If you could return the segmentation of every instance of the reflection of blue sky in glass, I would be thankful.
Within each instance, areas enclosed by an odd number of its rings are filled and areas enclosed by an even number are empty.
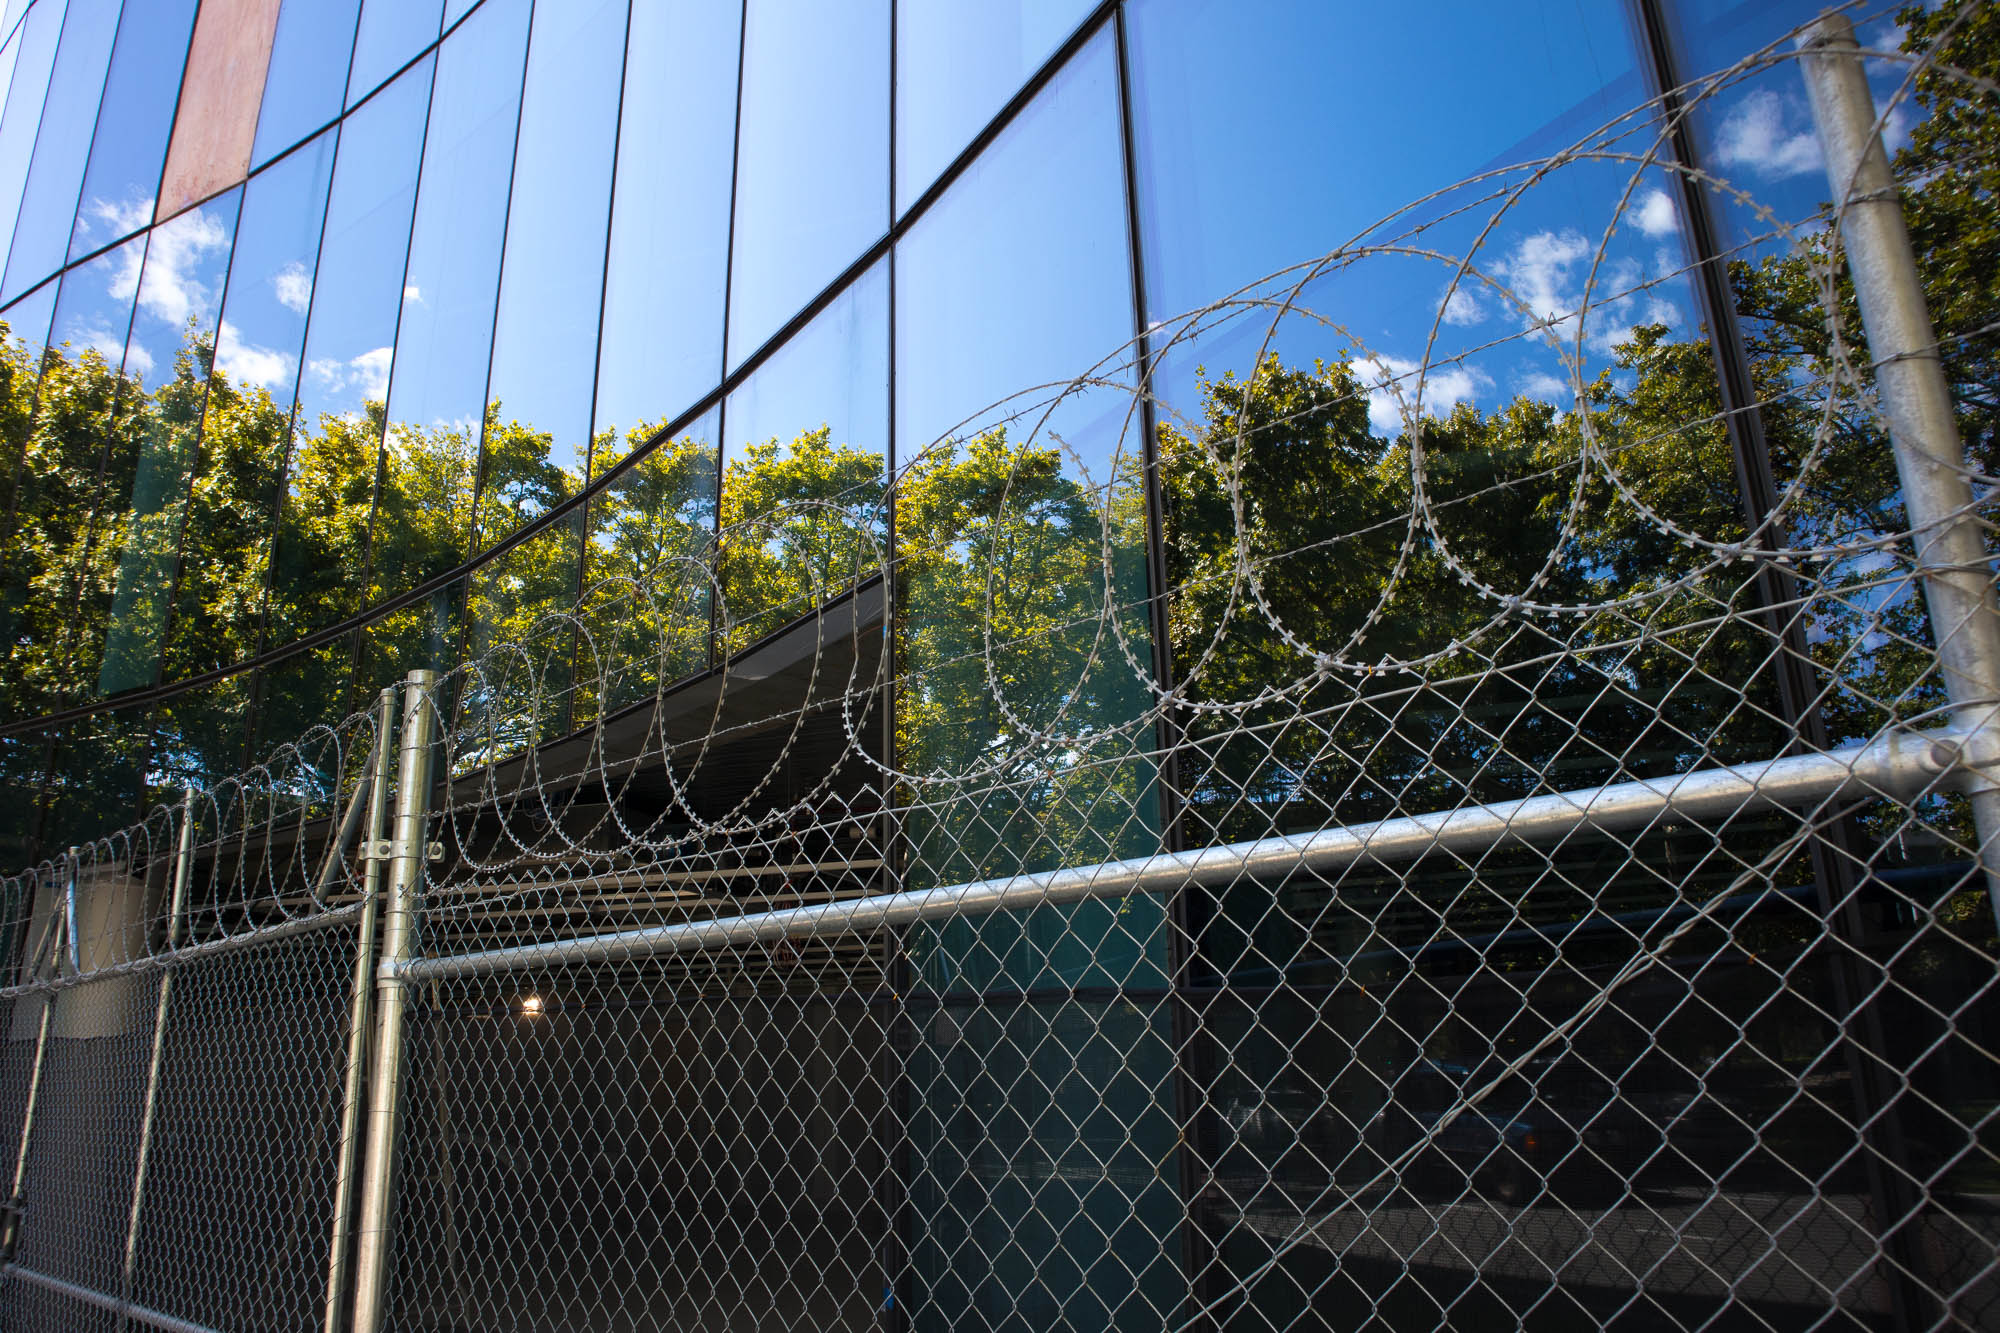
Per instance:
[[[30,355],[38,355],[48,336],[59,284],[51,281],[15,303],[0,319],[8,325],[8,337],[12,343],[24,346]]]
[[[94,351],[111,368],[121,366],[130,329],[138,275],[143,264],[147,238],[140,235],[63,274],[50,335],[50,346],[69,348],[71,355]]]
[[[365,400],[384,400],[391,361],[433,63],[429,59],[408,71],[343,124],[310,314],[308,346],[300,386],[300,417],[305,429],[316,431],[320,414],[360,413]]]
[[[830,5],[804,0],[750,0],[746,22],[727,353],[733,366],[757,348],[886,229],[888,209],[888,6],[879,0]]]
[[[30,164],[52,71],[65,8],[64,0],[45,0],[30,11],[21,28],[19,54],[0,127],[0,245],[10,247]]]
[[[740,10],[699,0],[635,5],[631,16],[597,390],[595,432],[616,428],[621,436],[641,422],[661,423],[691,403],[720,377]]]
[[[1670,180],[1662,173],[1640,183],[1621,217],[1618,203],[1634,173],[1630,164],[1576,162],[1530,185],[1481,239],[1503,201],[1481,197],[1528,183],[1529,169],[1467,187],[1377,229],[1381,220],[1471,176],[1566,149],[1646,98],[1620,7],[1457,5],[1443,11],[1138,2],[1132,9],[1135,127],[1149,312],[1158,320],[1194,309],[1270,272],[1357,241],[1389,241],[1419,219],[1434,223],[1407,243],[1472,261],[1519,302],[1480,282],[1466,283],[1446,301],[1453,263],[1374,253],[1304,293],[1304,304],[1345,326],[1341,331],[1290,320],[1274,346],[1289,361],[1342,360],[1375,386],[1370,418],[1384,434],[1400,428],[1398,404],[1380,385],[1429,363],[1424,410],[1440,414],[1461,401],[1489,408],[1522,392],[1567,405],[1571,376],[1548,338],[1573,348],[1587,282],[1593,307],[1583,336],[1584,377],[1595,376],[1636,323],[1661,322],[1685,336],[1695,331]],[[1270,319],[1259,313],[1170,360],[1160,387],[1175,409],[1193,412],[1192,365],[1244,372]],[[1425,96],[1409,95],[1410,59],[1421,52]],[[1655,143],[1649,128],[1618,146],[1641,154]],[[1467,215],[1436,222],[1452,207],[1471,206]],[[1493,342],[1461,362],[1446,359]],[[1441,314],[1438,344],[1425,346]]]
[[[622,56],[627,5],[614,0],[536,7],[509,214],[489,400],[498,400],[502,416],[554,434],[554,461],[581,471],[588,439]]]
[[[335,154],[336,131],[329,131],[248,182],[218,338],[217,371],[241,390],[266,389],[281,407],[289,406],[294,394],[322,222]]]
[[[971,429],[996,421],[987,405],[1034,386],[1081,376],[1132,339],[1133,321],[1114,47],[1109,29],[1092,39],[899,243],[896,259],[896,413],[899,469],[906,468],[926,445],[980,413]],[[1095,434],[1070,439],[1085,455],[1094,482],[1102,483],[1108,444]],[[1093,416],[1125,393],[1099,394],[1084,409]],[[1061,433],[1080,430],[1068,410],[1051,427]],[[1017,440],[1036,424],[1031,417],[1010,430]]]
[[[420,427],[449,426],[475,431],[482,416],[504,228],[531,0],[490,0],[439,51],[390,388],[390,422]]]
[[[364,0],[354,45],[347,86],[347,105],[353,105],[440,36],[442,8],[441,0]]]
[[[865,273],[728,397],[724,414],[724,466],[739,457],[745,445],[779,441],[782,457],[798,434],[827,426],[831,444],[886,455],[888,428],[888,267],[883,261]]]
[[[101,108],[96,111],[96,128],[68,255],[74,259],[151,222],[196,10],[195,0],[153,0],[143,4],[128,4],[122,9]]]
[[[333,120],[342,108],[348,70],[347,52],[352,51],[360,0],[287,0],[280,12],[269,63],[252,158],[254,167]]]
[[[896,7],[896,200],[899,213],[911,204],[1093,8],[1086,0],[987,0],[975,5],[955,0],[901,0]]]
[[[136,280],[137,303],[125,359],[126,372],[152,389],[173,376],[177,358],[192,338],[212,339],[229,267],[231,247],[243,193],[240,188],[176,216],[151,232],[142,270],[121,272],[118,281]]]
[[[1831,193],[1798,62],[1786,60],[1733,84],[1702,104],[1693,119],[1702,165],[1752,197],[1754,204],[1711,193],[1729,245],[1741,247],[1746,259],[1785,253],[1794,241],[1769,220],[1755,216],[1756,205],[1771,208],[1780,222],[1818,230],[1819,222],[1806,222],[1828,202]],[[1825,6],[1803,0],[1760,0],[1749,4],[1710,0],[1685,0],[1674,8],[1681,20],[1682,78],[1725,70],[1748,52],[1765,47],[1818,16]],[[1865,66],[1879,109],[1886,107],[1912,67],[1902,61],[1870,60]],[[1861,45],[1891,52],[1899,50],[1904,36],[1892,15],[1880,13],[1856,26]],[[1884,141],[1892,154],[1904,145],[1924,112],[1907,96],[1891,113],[1884,127]],[[1783,40],[1776,53],[1789,54],[1793,43]]]
[[[0,292],[0,300],[8,300],[47,277],[66,260],[92,133],[102,96],[118,19],[119,0],[71,0],[49,86],[32,165],[21,203]],[[151,218],[149,213],[121,229],[128,232]]]

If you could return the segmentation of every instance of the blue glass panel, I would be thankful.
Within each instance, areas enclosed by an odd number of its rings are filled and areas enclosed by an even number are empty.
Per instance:
[[[197,6],[195,0],[162,0],[158,3],[129,4],[123,8],[76,216],[68,253],[73,260],[151,222]]]
[[[347,86],[347,106],[354,105],[440,36],[442,0],[364,0],[354,44]]]
[[[44,0],[27,15],[18,38],[19,51],[8,93],[5,114],[0,117],[0,243],[9,247],[27,180],[60,35],[66,0]]]
[[[896,202],[900,215],[924,190],[1095,6],[1086,0],[995,0],[970,6],[946,0],[900,0],[896,7]]]
[[[104,635],[97,691],[106,695],[158,682],[191,480],[196,464],[219,313],[242,194],[240,189],[178,215],[151,232],[125,356],[125,395],[114,426],[95,533],[116,573],[107,581],[91,580],[79,612],[85,626]]]
[[[7,301],[45,278],[65,262],[79,197],[119,19],[119,0],[71,0],[49,85],[33,163],[24,191],[0,291],[0,301]],[[119,234],[133,230],[151,220],[149,207],[145,216],[129,218]]]
[[[888,275],[886,261],[864,274],[732,393],[725,404],[720,556],[723,605],[717,621],[725,650],[738,650],[882,569],[886,556],[887,519],[884,492],[888,434]]]
[[[472,505],[501,258],[530,13],[529,0],[490,0],[444,45],[439,56],[391,379],[384,469],[373,538],[374,597],[396,592],[463,561],[472,523]]]
[[[732,367],[763,343],[887,229],[888,219],[888,12],[880,0],[835,7],[798,0],[750,0],[746,18],[727,353]]]
[[[252,166],[260,165],[337,117],[342,109],[361,0],[286,0],[278,18],[252,154]]]
[[[740,10],[697,2],[637,5],[631,16],[595,409],[598,448],[622,452],[626,433],[673,418],[721,377]]]

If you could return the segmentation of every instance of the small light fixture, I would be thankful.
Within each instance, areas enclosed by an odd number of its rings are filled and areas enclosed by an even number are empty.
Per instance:
[[[544,1012],[544,1000],[537,994],[528,994],[520,999],[520,1011],[523,1017],[538,1017]]]

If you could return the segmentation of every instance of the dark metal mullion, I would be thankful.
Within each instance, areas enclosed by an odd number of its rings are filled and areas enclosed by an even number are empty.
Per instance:
[[[1120,4],[1114,14],[1124,198],[1128,224],[1129,272],[1132,294],[1147,525],[1148,608],[1155,684],[1164,693],[1173,690],[1173,664],[1169,628],[1162,469],[1158,451],[1157,416],[1152,395],[1154,361],[1149,333],[1148,300],[1138,188],[1130,54],[1125,8]],[[1198,1130],[1203,1094],[1188,1063],[1200,1019],[1183,996],[1195,958],[1199,926],[1195,888],[1184,886],[1172,894],[1168,903],[1170,999],[1168,1003],[1173,1041],[1173,1092],[1179,1141],[1175,1155],[1182,1208],[1181,1259],[1187,1294],[1182,1316],[1213,1327],[1213,1319],[1201,1315],[1213,1302],[1215,1245],[1203,1230],[1199,1215],[1209,1153]],[[1172,853],[1185,849],[1179,766],[1180,729],[1170,707],[1162,707],[1154,732],[1161,757],[1155,779],[1164,849]]]
[[[1867,1147],[1864,1165],[1879,1227],[1897,1230],[1875,1236],[1890,1259],[1884,1277],[1891,1294],[1893,1322],[1899,1330],[1926,1326],[1936,1306],[1930,1285],[1916,1277],[1931,1267],[1903,1221],[1917,1216],[1924,1200],[1912,1183],[1896,1091],[1881,1070],[1894,1067],[1878,1004],[1855,999],[1870,993],[1858,966],[1873,935],[1860,903],[1855,872],[1861,838],[1850,814],[1815,829],[1808,845],[1820,913],[1835,937],[1830,971],[1860,1136]],[[1680,170],[1673,172],[1708,332],[1746,522],[1758,545],[1768,551],[1784,546],[1779,497],[1755,382],[1729,279],[1727,255],[1702,182],[1693,173],[1700,161],[1679,79],[1676,54],[1662,0],[1632,0],[1643,55],[1667,126],[1666,142]],[[1783,753],[1826,748],[1829,738],[1821,701],[1825,690],[1799,618],[1799,584],[1791,569],[1760,559],[1754,585],[1763,621],[1778,650],[1772,659],[1783,719],[1793,734]]]
[[[747,67],[748,20],[750,0],[741,0],[734,122],[732,128],[732,158],[728,228],[725,258],[724,306],[722,311],[718,386],[683,416],[691,423],[708,404],[717,410],[714,486],[716,508],[711,520],[711,540],[708,552],[712,573],[708,594],[709,632],[707,638],[707,669],[713,670],[727,657],[720,647],[718,592],[721,581],[720,537],[727,430],[727,395],[734,386],[729,370],[729,315],[733,299],[736,209],[740,183],[744,75]],[[765,357],[773,342],[805,327],[811,316],[802,321],[796,316],[741,367],[735,381],[739,384]],[[672,438],[673,422],[650,442],[632,450],[624,461],[629,464],[661,442]],[[842,290],[855,270],[851,266],[838,282]]]
[[[604,247],[596,336],[593,346],[593,376],[581,484],[586,496],[596,460],[597,425],[611,259],[610,245],[616,226],[616,201],[625,116],[625,97],[630,71],[632,5],[627,2],[626,30],[622,44],[620,81],[611,152],[611,169],[607,203]],[[592,517],[590,498],[586,498],[579,512],[577,562],[570,633],[569,681],[562,712],[562,731],[573,728],[583,639],[584,596],[587,585]]]
[[[883,1155],[879,1200],[885,1222],[881,1258],[885,1283],[877,1314],[887,1330],[909,1328],[909,1288],[901,1281],[910,1266],[909,1230],[913,1217],[910,1206],[911,1157],[909,1135],[911,1089],[905,1071],[916,1041],[904,999],[911,989],[906,927],[891,927],[881,934],[885,953],[883,978],[896,1000],[886,1019],[882,1071],[886,1093],[876,1136]],[[896,249],[893,243],[886,252],[887,350],[883,589],[884,633],[876,705],[881,708],[878,836],[882,838],[884,892],[899,891],[904,885],[907,866],[905,833],[896,812],[896,787],[891,774],[898,762],[895,721],[902,641],[899,625],[896,580],[897,564],[898,418],[896,392],[898,359]],[[887,209],[891,227],[895,221],[898,113],[898,1],[889,0],[888,129]]]
[[[504,289],[506,238],[510,227],[513,196],[518,174],[519,137],[524,118],[527,88],[526,79],[531,61],[537,4],[530,0],[527,31],[524,37],[515,134],[510,156],[507,202],[502,216],[501,251],[494,278],[493,312],[488,328],[488,369],[482,384],[480,403],[480,435],[465,540],[464,561],[473,563],[480,535],[480,507],[484,497],[488,406],[491,400],[494,356],[497,345],[499,309]],[[468,572],[464,582],[464,601],[453,667],[466,660],[470,647],[474,575]],[[420,179],[418,200],[412,211],[412,240],[413,244],[417,208],[422,204]],[[449,704],[455,719],[460,699],[454,697]]]

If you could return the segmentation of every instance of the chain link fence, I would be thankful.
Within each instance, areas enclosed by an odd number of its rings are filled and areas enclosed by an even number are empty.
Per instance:
[[[2000,1045],[1992,769],[2000,674],[1985,436],[1959,438],[1992,329],[1928,325],[1893,192],[1963,179],[1962,207],[1990,210],[1980,157],[1890,167],[1851,37],[1834,21],[1602,127],[1567,153],[1465,182],[1324,257],[1166,325],[1078,379],[998,404],[879,486],[780,507],[699,549],[662,537],[656,577],[612,585],[450,672],[416,671],[372,710],[0,887],[5,910],[0,1145],[12,1166],[0,1298],[8,1329],[707,1329],[1948,1328],[2000,1322]],[[1554,313],[1480,246],[1509,210],[1581,172],[1627,180],[1598,256],[1655,187],[1751,211],[1781,240],[1811,346],[1784,356],[1748,316],[1753,402],[1735,401],[1701,341],[1672,348],[1633,314],[1703,276],[1684,267],[1643,279],[1602,261],[1576,308]],[[1687,115],[1775,73],[1805,79],[1841,208],[1796,226],[1670,151]],[[1486,348],[1449,342],[1458,289],[1510,306],[1569,381],[1573,406],[1435,409]],[[1426,361],[1402,368],[1328,314],[1381,266],[1411,261],[1447,275]],[[1951,26],[1901,85],[1933,115],[1992,115],[2000,87],[1950,60]],[[1158,368],[1247,345],[1246,366],[1175,402]],[[1108,462],[1074,446],[1081,419],[1118,435]]]

